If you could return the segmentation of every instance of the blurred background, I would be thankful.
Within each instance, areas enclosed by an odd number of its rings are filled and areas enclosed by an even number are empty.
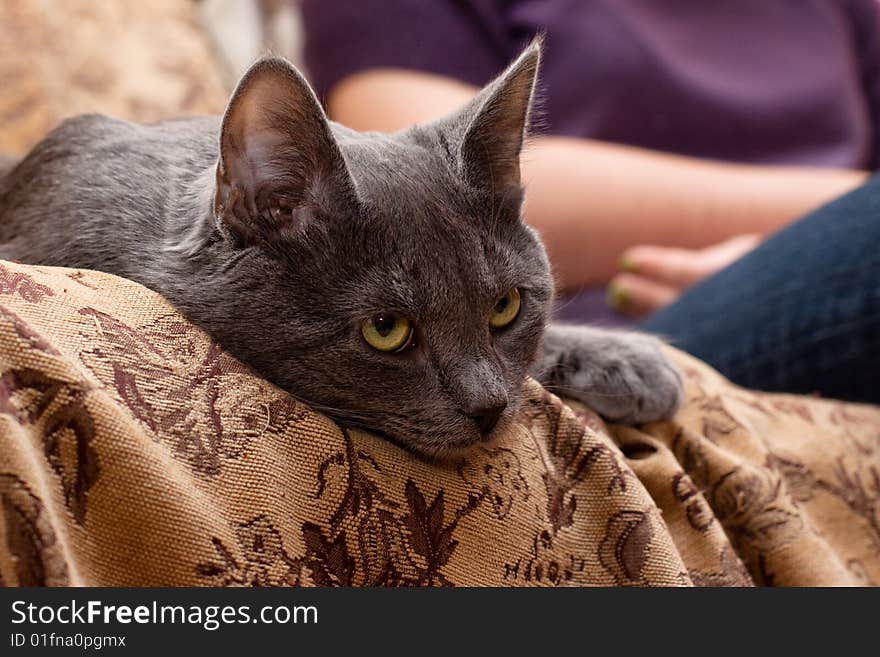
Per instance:
[[[0,153],[23,154],[63,118],[87,112],[98,112],[140,122],[150,122],[177,116],[221,113],[237,77],[268,48],[298,62],[301,48],[300,22],[296,3],[249,0],[4,0],[0,5],[0,76],[3,92],[0,96]]]

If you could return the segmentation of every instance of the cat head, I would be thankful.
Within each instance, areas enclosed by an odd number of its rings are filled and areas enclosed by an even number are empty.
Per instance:
[[[376,430],[422,455],[439,456],[483,440],[517,408],[521,386],[539,347],[552,297],[552,282],[545,252],[535,232],[523,222],[519,158],[528,125],[541,47],[537,41],[458,113],[393,134],[359,133],[329,121],[305,79],[286,61],[274,58],[258,61],[239,83],[222,122],[213,212],[224,250],[221,283],[237,300],[213,321],[217,339],[272,381],[341,422]]]

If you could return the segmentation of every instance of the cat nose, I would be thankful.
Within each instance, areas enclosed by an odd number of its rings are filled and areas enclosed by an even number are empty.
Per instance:
[[[469,415],[477,425],[480,431],[484,436],[489,434],[496,426],[500,417],[507,407],[506,401],[493,405],[480,408]]]

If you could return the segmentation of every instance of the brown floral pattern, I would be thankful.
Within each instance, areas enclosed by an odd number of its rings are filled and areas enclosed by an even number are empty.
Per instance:
[[[56,379],[37,369],[8,369],[0,375],[0,414],[5,414],[14,419],[23,427],[33,426],[41,439],[43,456],[59,479],[64,500],[77,523],[82,524],[85,518],[87,494],[99,477],[99,459],[92,443],[95,436],[94,422],[84,400],[89,387]]]
[[[654,530],[649,513],[633,511],[624,511],[616,514],[608,521],[605,534],[599,546],[600,559],[604,567],[615,575],[616,584],[646,584],[643,574],[648,555],[648,549]]]
[[[196,574],[211,586],[300,586],[303,565],[302,560],[293,558],[286,552],[279,532],[265,516],[260,515],[236,526],[235,532],[238,549],[245,555],[241,560],[237,559],[218,537],[211,540],[216,554],[215,559],[196,564]]]
[[[310,411],[270,385],[254,377],[241,365],[213,343],[205,341],[195,327],[173,316],[165,316],[137,330],[93,308],[85,307],[77,311],[94,322],[82,330],[84,338],[96,334],[102,339],[102,343],[81,353],[82,362],[99,376],[111,380],[119,399],[148,430],[169,445],[175,454],[204,474],[217,474],[223,458],[237,458],[246,450],[249,440],[260,437],[266,430],[282,431],[288,423],[301,421]],[[168,342],[167,335],[177,336],[176,340]]]
[[[349,432],[342,428],[345,449],[321,463],[315,497],[320,500],[328,495],[326,472],[331,465],[344,469],[346,482],[341,498],[330,517],[326,530],[314,522],[303,522],[301,530],[305,551],[304,560],[316,584],[350,586],[424,586],[453,584],[443,571],[459,543],[453,536],[459,522],[479,507],[489,496],[488,488],[468,495],[460,508],[447,510],[444,489],[440,488],[428,499],[413,479],[406,479],[403,488],[404,504],[397,503],[385,493],[378,478],[382,473],[381,466],[365,452],[357,448]],[[355,545],[356,559],[348,549],[349,536]]]
[[[740,587],[750,587],[754,585],[753,581],[748,571],[742,562],[730,546],[724,546],[717,558],[717,566],[708,572],[695,569],[689,570],[689,575],[694,585],[702,587],[719,587],[723,586]]]
[[[673,477],[674,509],[683,508],[690,527],[718,545],[720,555],[734,555],[747,567],[750,577],[758,584],[867,584],[875,580],[880,549],[880,513],[880,436],[877,409],[815,398],[759,394],[732,387],[715,373],[687,358],[688,403],[676,422],[657,427],[652,433],[666,445],[682,471]],[[694,583],[728,580],[735,569],[717,568],[730,556],[715,561],[713,568],[690,568]],[[725,531],[722,537],[712,530],[716,521]],[[701,432],[693,431],[694,420],[700,416]]]
[[[675,498],[685,506],[687,520],[693,529],[704,533],[710,528],[716,519],[704,497],[688,475],[682,472],[672,477],[672,488]]]
[[[426,463],[368,432],[337,426],[254,375],[147,289],[102,274],[2,263],[0,271],[0,575],[5,584],[182,585],[237,586],[663,585],[842,584],[872,585],[880,581],[880,410],[814,399],[754,394],[734,387],[700,363],[675,352],[686,374],[688,401],[674,420],[636,428],[609,427],[581,404],[567,405],[532,382],[526,384],[518,417],[501,435],[452,463]]]
[[[23,480],[10,473],[0,473],[0,491],[2,535],[6,542],[3,552],[10,557],[0,561],[0,586],[63,586],[69,583],[67,567],[58,541],[47,515],[43,503],[36,497]]]

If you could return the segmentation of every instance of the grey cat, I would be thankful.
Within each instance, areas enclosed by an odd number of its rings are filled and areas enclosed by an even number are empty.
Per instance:
[[[681,378],[650,336],[547,323],[554,294],[550,268],[538,235],[522,221],[519,158],[527,128],[541,49],[536,42],[457,114],[393,134],[359,133],[329,121],[305,79],[286,61],[272,57],[257,62],[241,80],[223,117],[136,125],[93,114],[65,121],[0,181],[0,258],[40,264],[97,269],[137,281],[159,292],[233,354],[280,387],[342,422],[375,430],[423,456],[441,456],[486,438],[500,421],[514,414],[526,374],[588,404],[609,419],[631,423],[662,419],[676,410],[681,396]]]

